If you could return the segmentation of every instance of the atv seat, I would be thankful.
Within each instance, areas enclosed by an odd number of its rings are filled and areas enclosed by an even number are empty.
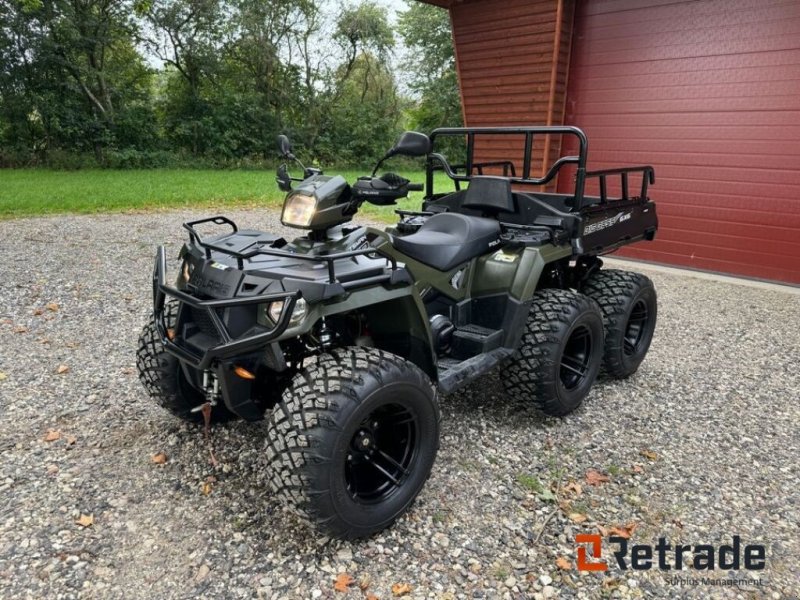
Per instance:
[[[449,271],[460,264],[489,251],[498,240],[501,230],[498,220],[446,212],[430,216],[416,233],[406,236],[393,238],[393,245],[400,252],[418,261],[441,271]]]

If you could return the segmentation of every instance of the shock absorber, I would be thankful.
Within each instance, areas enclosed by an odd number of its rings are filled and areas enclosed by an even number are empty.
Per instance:
[[[218,402],[221,396],[218,378],[212,370],[208,369],[203,371],[203,375],[202,386],[206,402],[193,408],[191,412],[200,412],[206,404],[213,408]]]
[[[323,350],[327,350],[332,346],[334,339],[334,333],[328,326],[325,317],[322,317],[318,333],[318,338],[320,346]]]

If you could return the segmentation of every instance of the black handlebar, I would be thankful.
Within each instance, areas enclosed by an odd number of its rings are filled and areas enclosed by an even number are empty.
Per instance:
[[[387,172],[377,179],[377,181],[382,182],[390,188],[395,189],[399,189],[404,187],[409,184],[409,180],[403,177],[391,172]],[[375,181],[375,178],[372,179]]]
[[[366,201],[378,205],[393,205],[399,199],[406,197],[409,191],[424,191],[423,184],[413,184],[407,179],[394,173],[386,173],[380,177],[367,176],[359,178],[351,187],[353,197],[359,201]]]
[[[406,191],[424,191],[424,185],[412,183],[409,180],[394,173],[389,172],[378,178],[392,188],[398,190],[404,187]]]

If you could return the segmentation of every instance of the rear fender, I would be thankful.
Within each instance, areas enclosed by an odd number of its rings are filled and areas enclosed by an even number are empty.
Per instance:
[[[511,294],[514,298],[523,302],[530,302],[534,294],[539,287],[543,272],[546,266],[571,256],[571,248],[567,246],[546,245],[539,247],[525,249],[511,287]]]

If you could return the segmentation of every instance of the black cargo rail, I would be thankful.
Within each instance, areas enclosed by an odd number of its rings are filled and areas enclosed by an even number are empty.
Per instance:
[[[464,167],[466,174],[460,175],[454,171],[443,155],[436,153],[429,154],[426,170],[426,198],[433,198],[433,171],[439,169],[443,170],[453,182],[467,182],[471,179],[473,170],[480,166],[487,166],[487,163],[474,163],[475,136],[494,136],[525,135],[522,172],[518,177],[514,172],[508,179],[513,183],[523,185],[543,185],[551,182],[565,165],[573,164],[577,166],[575,181],[575,210],[582,208],[585,185],[588,142],[586,135],[580,128],[568,126],[532,126],[530,127],[482,127],[440,128],[433,131],[430,137],[433,145],[438,137],[449,136],[466,136],[467,146],[467,155]],[[533,149],[535,137],[542,136],[571,136],[577,138],[579,144],[578,155],[563,156],[556,160],[542,177],[531,177]]]
[[[300,296],[300,292],[281,292],[240,298],[201,300],[187,293],[165,284],[166,262],[166,253],[163,246],[158,247],[153,274],[153,295],[154,319],[159,337],[165,348],[171,353],[195,368],[203,370],[208,368],[214,360],[220,359],[255,351],[281,336],[288,327],[295,304]],[[164,313],[165,300],[169,296],[195,309],[206,311],[222,343],[205,350],[204,354],[199,354],[173,341],[168,334]],[[234,338],[217,312],[218,309],[255,304],[265,304],[278,301],[284,302],[280,317],[274,327],[258,334],[240,338]]]
[[[323,255],[308,255],[258,247],[246,252],[238,252],[203,240],[194,228],[197,225],[205,223],[226,224],[232,226],[232,233],[238,232],[238,228],[233,221],[222,215],[185,223],[182,226],[189,231],[190,240],[205,251],[206,258],[210,260],[212,251],[215,251],[226,254],[236,259],[239,270],[243,269],[243,261],[259,255],[272,256],[314,262],[325,263],[327,266],[329,283],[338,283],[335,272],[335,261],[360,256],[372,256],[382,258],[390,263],[392,272],[398,269],[396,258],[386,255],[373,248],[369,248]],[[391,279],[391,275],[387,275],[386,280]]]
[[[645,202],[648,198],[647,194],[648,186],[655,183],[654,167],[647,165],[639,166],[627,167],[590,171],[586,173],[586,179],[597,177],[599,179],[600,197],[600,204],[604,205],[608,202],[607,177],[620,175],[621,191],[621,201],[641,200]],[[628,175],[631,173],[641,173],[642,179],[640,191],[640,195],[631,197],[629,189],[629,180]]]
[[[442,128],[434,130],[430,136],[433,144],[438,137],[449,136],[466,136],[466,163],[451,166],[442,154],[430,153],[426,167],[426,199],[433,198],[433,175],[435,171],[444,171],[455,184],[456,190],[461,190],[460,182],[468,182],[476,171],[481,176],[485,167],[503,167],[503,177],[515,184],[537,186],[552,182],[564,166],[573,164],[577,167],[574,190],[574,211],[580,211],[584,206],[586,180],[590,178],[599,178],[600,204],[605,205],[609,200],[607,181],[608,177],[619,176],[622,192],[620,201],[646,201],[648,186],[655,183],[654,168],[648,165],[587,171],[588,141],[584,132],[579,128],[568,126],[536,126],[532,127],[484,127]],[[522,173],[518,176],[513,161],[474,162],[475,141],[477,136],[494,136],[525,135]],[[559,157],[542,177],[531,177],[533,147],[536,136],[571,136],[577,138],[579,146],[577,155]],[[630,195],[629,173],[641,173],[642,179],[640,195],[634,196]],[[457,172],[463,169],[464,175]]]
[[[471,170],[479,175],[483,175],[483,169],[493,167],[501,167],[503,170],[503,177],[516,177],[516,168],[513,162],[508,160],[503,160],[499,161],[490,161],[471,164]],[[466,171],[466,164],[457,164],[455,165],[450,165],[451,169],[455,173],[462,169]],[[435,170],[444,170],[443,166],[439,165],[434,167]],[[458,182],[456,182],[458,190]],[[469,175],[473,173],[467,173]]]

